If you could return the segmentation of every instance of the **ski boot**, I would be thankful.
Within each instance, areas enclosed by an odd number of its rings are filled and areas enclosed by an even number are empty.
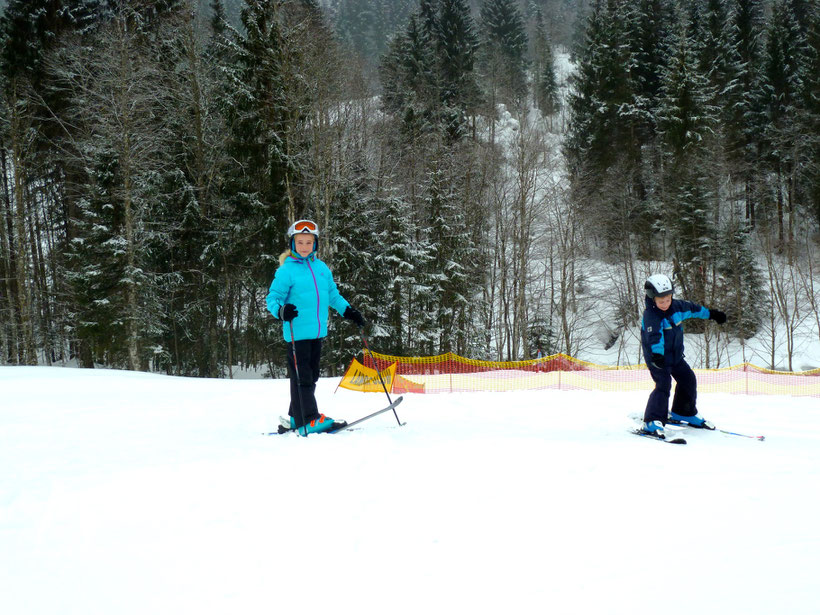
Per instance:
[[[642,430],[645,434],[655,437],[659,439],[665,439],[666,435],[663,424],[658,420],[646,422],[645,423]]]
[[[305,436],[312,433],[319,433],[338,429],[346,425],[347,421],[335,421],[331,418],[322,414],[315,418],[309,421],[306,427],[301,427],[297,428],[294,417],[280,417],[280,423],[278,427],[278,433],[282,434],[291,431],[295,431],[300,435]]]
[[[693,428],[701,429],[714,430],[715,428],[714,424],[704,419],[697,414],[689,416],[680,415],[674,412],[670,412],[668,420],[669,423],[679,425],[683,424]]]

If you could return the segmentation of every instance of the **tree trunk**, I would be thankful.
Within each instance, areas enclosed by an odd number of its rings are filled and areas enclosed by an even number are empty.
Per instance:
[[[16,261],[17,293],[17,305],[19,316],[19,332],[21,339],[18,348],[18,359],[21,364],[36,365],[36,353],[32,327],[30,282],[28,273],[29,261],[27,254],[25,186],[26,182],[25,171],[27,162],[24,157],[24,146],[23,141],[26,130],[24,118],[22,118],[15,91],[16,81],[12,86],[13,95],[10,107],[12,144],[13,184],[15,206],[14,213],[14,241],[17,248]]]

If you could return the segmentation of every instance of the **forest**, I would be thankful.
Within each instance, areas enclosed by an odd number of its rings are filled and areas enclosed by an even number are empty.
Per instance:
[[[686,299],[726,309],[732,339],[768,338],[774,348],[786,344],[789,370],[795,337],[800,329],[820,329],[820,0],[6,0],[0,11],[0,365],[74,364],[207,377],[232,377],[239,368],[281,376],[285,366],[281,326],[266,310],[265,297],[291,222],[310,217],[321,225],[320,254],[332,269],[342,294],[365,315],[369,344],[381,353],[410,356],[455,352],[476,359],[519,360],[560,351],[581,358],[593,347],[625,348],[617,362],[636,362],[628,332],[640,326],[645,275],[666,271]],[[327,373],[339,374],[362,346],[357,330],[333,317],[324,350]]]

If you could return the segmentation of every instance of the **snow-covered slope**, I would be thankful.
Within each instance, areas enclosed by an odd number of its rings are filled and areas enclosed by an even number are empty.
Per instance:
[[[717,433],[687,432],[688,446],[673,446],[629,435],[630,414],[643,410],[645,394],[546,391],[494,394],[408,395],[399,409],[404,428],[387,412],[358,431],[309,437],[265,436],[287,404],[287,381],[194,380],[114,371],[0,367],[0,610],[6,615],[242,614],[355,612],[376,613],[745,614],[814,614],[820,611],[816,574],[820,568],[820,405],[816,399],[703,395],[700,410],[722,427],[768,438],[764,442]],[[317,391],[322,410],[335,417],[353,419],[383,405],[384,395],[334,391],[337,380],[321,380]]]

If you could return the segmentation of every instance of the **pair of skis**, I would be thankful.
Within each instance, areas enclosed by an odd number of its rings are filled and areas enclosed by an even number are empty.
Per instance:
[[[766,436],[757,436],[749,435],[717,428],[711,423],[707,421],[703,426],[695,426],[683,421],[679,421],[667,420],[668,424],[684,426],[697,429],[706,429],[712,431],[716,431],[728,435],[742,437],[764,441]],[[663,437],[657,435],[642,428],[631,430],[634,434],[672,444],[686,444],[687,442],[685,438],[676,435]]]
[[[387,406],[370,414],[350,422],[344,422],[324,432],[318,433],[336,434],[351,428],[361,423],[384,413],[395,409],[403,401],[403,396],[399,396]],[[294,432],[298,430],[285,427],[280,424],[278,431],[265,434],[268,435],[277,435]],[[399,421],[400,427],[406,424]]]
[[[370,355],[376,370],[379,380],[386,395],[389,405],[373,413],[349,423],[346,422],[334,423],[330,430],[317,433],[338,433],[390,410],[392,411],[400,427],[404,425],[400,420],[395,409],[401,402],[404,397],[400,396],[396,400],[392,400],[377,364],[364,335],[362,322],[359,326],[359,333],[365,349]],[[296,374],[297,382],[299,379],[299,374],[292,320],[289,321],[291,337],[291,345],[294,370]],[[276,435],[299,430],[290,428],[281,424],[277,432],[271,432],[266,435]],[[301,393],[301,389],[297,387],[299,394],[299,403],[302,410],[302,422],[306,424]],[[307,436],[309,432],[305,431],[302,435]]]

